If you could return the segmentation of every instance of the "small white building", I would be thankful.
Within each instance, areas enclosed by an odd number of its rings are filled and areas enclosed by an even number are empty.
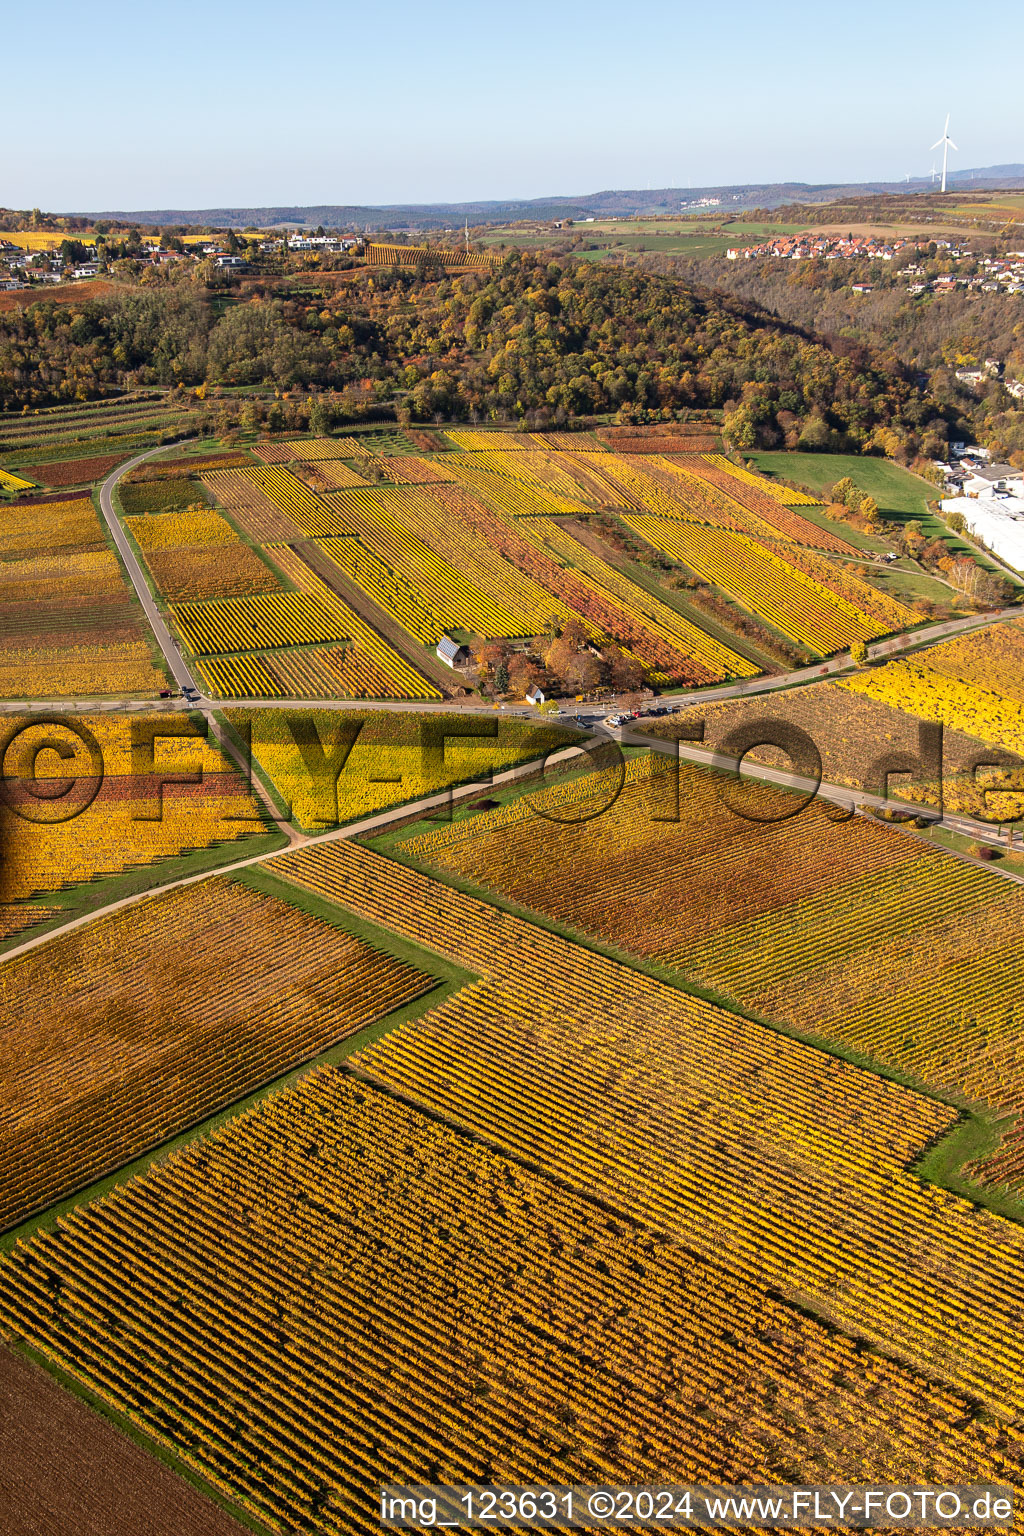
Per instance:
[[[452,637],[444,634],[436,646],[436,653],[439,659],[452,668],[463,666],[468,663],[470,655],[468,647],[461,644]]]
[[[526,702],[536,706],[543,704],[546,696],[541,688],[535,685],[528,690],[525,695]]]

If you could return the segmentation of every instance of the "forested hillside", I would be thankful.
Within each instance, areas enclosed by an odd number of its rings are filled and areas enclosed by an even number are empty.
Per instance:
[[[186,274],[152,273],[101,298],[60,305],[48,300],[0,316],[0,403],[6,410],[111,392],[129,375],[134,383],[330,388],[365,403],[393,403],[420,419],[529,416],[536,423],[617,411],[627,420],[640,413],[724,406],[740,446],[879,447],[909,458],[944,437],[955,413],[943,413],[897,361],[845,337],[824,343],[810,332],[680,278],[581,262],[561,264],[516,253],[492,272],[438,280],[435,273],[391,270],[225,285],[206,272],[201,283]]]
[[[986,356],[1000,359],[1014,376],[1024,377],[1024,294],[961,292],[918,296],[881,262],[774,261],[736,262],[717,260],[713,263],[676,263],[685,282],[698,275],[742,305],[760,305],[781,320],[812,330],[826,345],[837,346],[841,337],[879,349],[895,370],[912,369],[951,420],[960,415],[969,418],[974,432],[1003,458],[1024,452],[1024,415],[994,376],[979,394],[956,380],[956,369],[975,368]],[[925,444],[926,456],[938,457],[938,441]],[[664,258],[645,258],[645,265],[673,266]],[[871,292],[853,292],[852,282],[868,284]]]

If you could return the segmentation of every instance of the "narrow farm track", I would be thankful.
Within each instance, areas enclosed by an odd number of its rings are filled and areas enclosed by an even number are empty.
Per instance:
[[[185,663],[178,646],[172,638],[151,594],[145,575],[129,543],[113,503],[113,490],[124,474],[156,454],[166,451],[166,445],[137,456],[114,470],[100,487],[101,510],[154,635],[175,680],[181,689],[190,688],[202,696],[202,691]],[[222,727],[208,707],[202,707],[208,730],[225,755],[246,774],[273,821],[287,837],[291,848],[301,840],[294,828],[279,816],[272,798],[256,774],[248,772],[248,765],[230,736]]]

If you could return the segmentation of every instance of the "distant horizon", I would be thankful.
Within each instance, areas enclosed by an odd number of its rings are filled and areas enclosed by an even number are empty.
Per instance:
[[[603,187],[576,193],[548,192],[521,198],[491,196],[460,199],[357,204],[330,202],[324,199],[301,202],[270,199],[235,206],[224,200],[204,208],[179,206],[166,208],[40,209],[44,216],[101,219],[114,217],[144,219],[167,214],[219,214],[227,212],[279,212],[287,209],[295,212],[337,209],[380,213],[399,212],[412,209],[507,208],[522,204],[525,211],[536,204],[580,202],[606,197],[656,197],[662,194],[703,194],[784,189],[813,191],[860,192],[869,197],[877,189],[883,189],[880,195],[895,195],[903,185],[926,192],[939,190],[928,175],[918,175],[907,182],[868,178],[847,182],[834,181],[802,182],[791,179],[769,183],[746,182],[642,188],[626,187]],[[978,178],[982,181],[1017,180],[1024,184],[1024,161],[1011,161],[987,166],[967,167],[947,175],[963,191],[963,183]]]
[[[17,208],[128,209],[267,205],[267,187],[286,187],[294,205],[387,206],[480,200],[479,188],[495,189],[488,200],[529,201],[552,186],[629,188],[859,182],[867,164],[880,182],[928,175],[947,112],[951,111],[952,167],[1004,163],[1024,140],[1024,99],[999,85],[965,99],[949,77],[951,41],[964,26],[953,0],[936,0],[923,27],[916,10],[863,0],[854,18],[824,13],[809,0],[782,0],[769,14],[753,0],[736,0],[725,23],[711,8],[656,0],[635,20],[607,0],[551,7],[525,0],[512,16],[451,0],[443,17],[428,17],[410,0],[393,0],[385,27],[370,9],[311,0],[295,27],[265,0],[227,0],[212,11],[198,0],[180,0],[171,17],[116,0],[98,0],[89,8],[54,0],[47,13],[45,102],[31,69],[9,71],[5,98],[12,121],[30,124],[0,176],[0,203]],[[9,57],[37,57],[38,23],[23,7],[4,22]],[[1019,57],[1024,39],[1024,14],[1010,11],[995,23],[1002,58]]]
[[[697,182],[671,182],[615,180],[592,181],[587,190],[553,191],[542,186],[543,190],[378,197],[372,200],[323,195],[207,197],[201,205],[199,198],[149,199],[151,209],[160,201],[168,208],[295,207],[329,206],[380,209],[458,205],[524,203],[581,199],[609,194],[702,193],[753,188],[788,187],[806,190],[885,187],[897,191],[900,186],[931,183],[932,164],[902,174],[865,174],[748,176]],[[0,208],[36,208],[59,217],[108,216],[112,213],[146,211],[140,205],[133,209],[126,200],[107,199],[104,206],[74,207],[41,201],[39,196],[19,200],[7,195],[0,184]],[[1024,176],[1024,130],[1019,136],[1019,160],[1008,156],[972,166],[948,166],[947,181],[959,183],[976,176]]]

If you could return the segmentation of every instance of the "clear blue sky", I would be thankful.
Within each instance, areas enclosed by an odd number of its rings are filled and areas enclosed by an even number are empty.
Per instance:
[[[905,0],[730,0],[646,0],[521,0],[513,6],[446,0],[436,7],[406,0],[307,0],[291,6],[260,0],[173,0],[160,6],[125,0],[50,0],[44,7],[10,6],[3,27],[6,142],[0,164],[0,205],[54,210],[453,200],[754,181],[891,179],[928,172],[947,109],[958,148],[952,167],[1024,161],[1023,7],[1011,4],[982,11],[939,0],[924,6]]]

